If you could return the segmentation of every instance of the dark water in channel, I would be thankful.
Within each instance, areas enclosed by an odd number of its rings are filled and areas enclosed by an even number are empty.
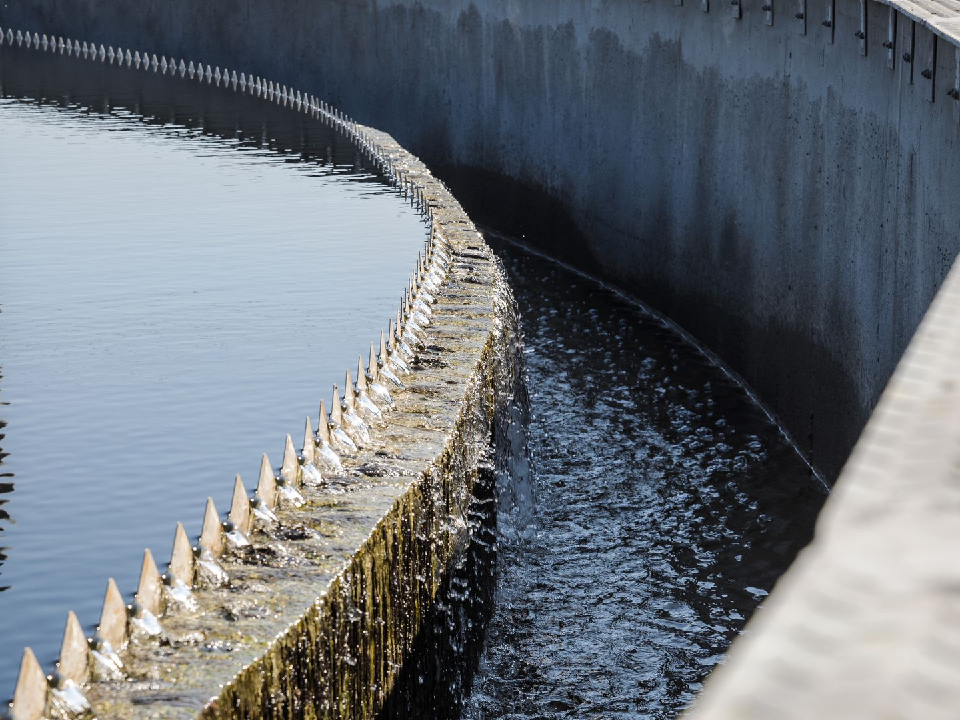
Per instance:
[[[463,716],[469,718],[624,717],[673,718],[688,705],[742,626],[811,535],[815,517],[825,498],[825,489],[746,392],[675,331],[614,292],[555,263],[494,237],[489,239],[507,268],[522,318],[531,412],[529,439],[536,477],[535,532],[524,542],[505,532],[500,550],[496,601],[479,670]]]
[[[123,593],[134,591],[144,546],[166,563],[177,519],[198,534],[205,498],[211,494],[221,511],[227,510],[234,473],[241,472],[252,491],[263,450],[278,465],[286,432],[299,448],[304,419],[356,363],[391,317],[426,234],[419,217],[380,177],[362,166],[354,147],[342,136],[295,111],[189,81],[4,46],[0,54],[0,511],[0,699],[12,694],[22,647],[31,645],[46,668],[57,656],[66,613],[72,608],[86,627],[96,625],[107,577],[115,576]]]

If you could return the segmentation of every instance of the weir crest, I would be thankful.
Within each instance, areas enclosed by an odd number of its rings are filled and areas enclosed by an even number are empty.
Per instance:
[[[402,711],[426,691],[455,704],[456,662],[417,659],[421,670],[436,675],[427,685],[404,677],[412,650],[427,637],[444,637],[459,655],[477,651],[471,617],[482,612],[494,541],[497,478],[511,473],[518,452],[516,423],[522,422],[523,409],[513,402],[522,392],[515,312],[500,266],[447,188],[385,133],[362,126],[315,95],[240,71],[136,50],[6,28],[0,31],[0,45],[17,51],[60,55],[75,61],[161,75],[255,97],[339,129],[429,223],[429,240],[415,262],[396,315],[346,374],[342,392],[335,384],[329,408],[321,398],[317,418],[307,417],[299,450],[288,433],[277,465],[264,453],[254,492],[236,475],[229,512],[223,516],[208,497],[195,544],[177,522],[167,569],[162,575],[152,552],[146,549],[133,601],[127,604],[116,581],[109,578],[95,635],[87,638],[74,612],[68,615],[57,667],[42,668],[29,648],[25,649],[11,705],[1,715],[19,720],[80,717],[339,717]],[[437,605],[454,583],[463,587],[438,615]]]

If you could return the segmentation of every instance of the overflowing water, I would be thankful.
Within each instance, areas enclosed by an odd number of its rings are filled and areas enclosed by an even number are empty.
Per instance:
[[[503,516],[495,604],[479,669],[463,716],[470,718],[621,717],[673,718],[690,703],[704,679],[811,534],[815,516],[825,498],[824,487],[744,389],[673,329],[612,290],[517,246],[491,238],[512,282],[521,315],[530,407],[529,441],[536,477],[535,533],[518,533]]]
[[[304,419],[356,363],[394,312],[426,232],[418,216],[377,174],[363,166],[354,147],[342,136],[303,115],[229,91],[100,64],[81,67],[76,59],[0,48],[0,548],[0,696],[12,691],[22,646],[31,645],[46,668],[56,657],[66,614],[72,608],[88,628],[97,621],[107,577],[114,576],[125,593],[134,590],[144,546],[165,561],[177,519],[197,534],[206,497],[211,494],[221,511],[228,507],[233,475],[240,471],[252,489],[264,449],[278,465],[286,432],[300,445]]]

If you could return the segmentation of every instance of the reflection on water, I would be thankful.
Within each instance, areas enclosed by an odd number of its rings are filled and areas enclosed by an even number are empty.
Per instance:
[[[769,420],[741,388],[673,330],[613,292],[554,263],[494,238],[493,244],[506,265],[522,316],[532,418],[529,437],[537,475],[537,534],[526,543],[501,540],[497,598],[479,671],[464,715],[469,718],[620,717],[672,718],[688,704],[752,612],[812,533],[815,516],[825,498],[825,490]]]
[[[30,644],[46,668],[55,659],[67,611],[73,608],[87,628],[96,623],[107,577],[115,576],[123,592],[133,592],[144,546],[166,561],[177,519],[197,534],[207,494],[226,511],[236,471],[253,487],[262,450],[278,465],[286,432],[300,442],[304,419],[356,361],[391,316],[426,233],[420,219],[373,171],[364,168],[350,142],[302,114],[223,88],[5,46],[0,49],[0,363],[0,448],[0,583],[9,588],[0,594],[0,696],[12,691],[22,647]]]

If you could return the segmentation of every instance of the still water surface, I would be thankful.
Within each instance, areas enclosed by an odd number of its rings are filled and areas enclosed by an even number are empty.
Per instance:
[[[0,452],[0,697],[11,695],[23,646],[31,645],[46,668],[56,657],[66,613],[73,608],[87,628],[96,624],[107,577],[114,576],[125,593],[134,591],[144,546],[165,563],[177,519],[198,534],[205,498],[211,494],[221,511],[227,510],[234,473],[241,472],[252,490],[264,449],[278,465],[286,432],[299,448],[304,419],[326,397],[392,314],[426,233],[419,216],[378,177],[358,164],[355,150],[342,136],[292,112],[221,89],[184,88],[187,82],[98,65],[77,72],[75,60],[53,56],[18,59],[8,47],[0,59]]]
[[[674,718],[688,704],[748,618],[810,536],[826,491],[776,428],[740,386],[672,328],[618,294],[555,263],[493,237],[491,243],[506,265],[521,315],[531,414],[529,440],[536,476],[535,532],[524,543],[506,527],[500,549],[497,597],[481,663],[463,716],[471,719],[579,717]]]

